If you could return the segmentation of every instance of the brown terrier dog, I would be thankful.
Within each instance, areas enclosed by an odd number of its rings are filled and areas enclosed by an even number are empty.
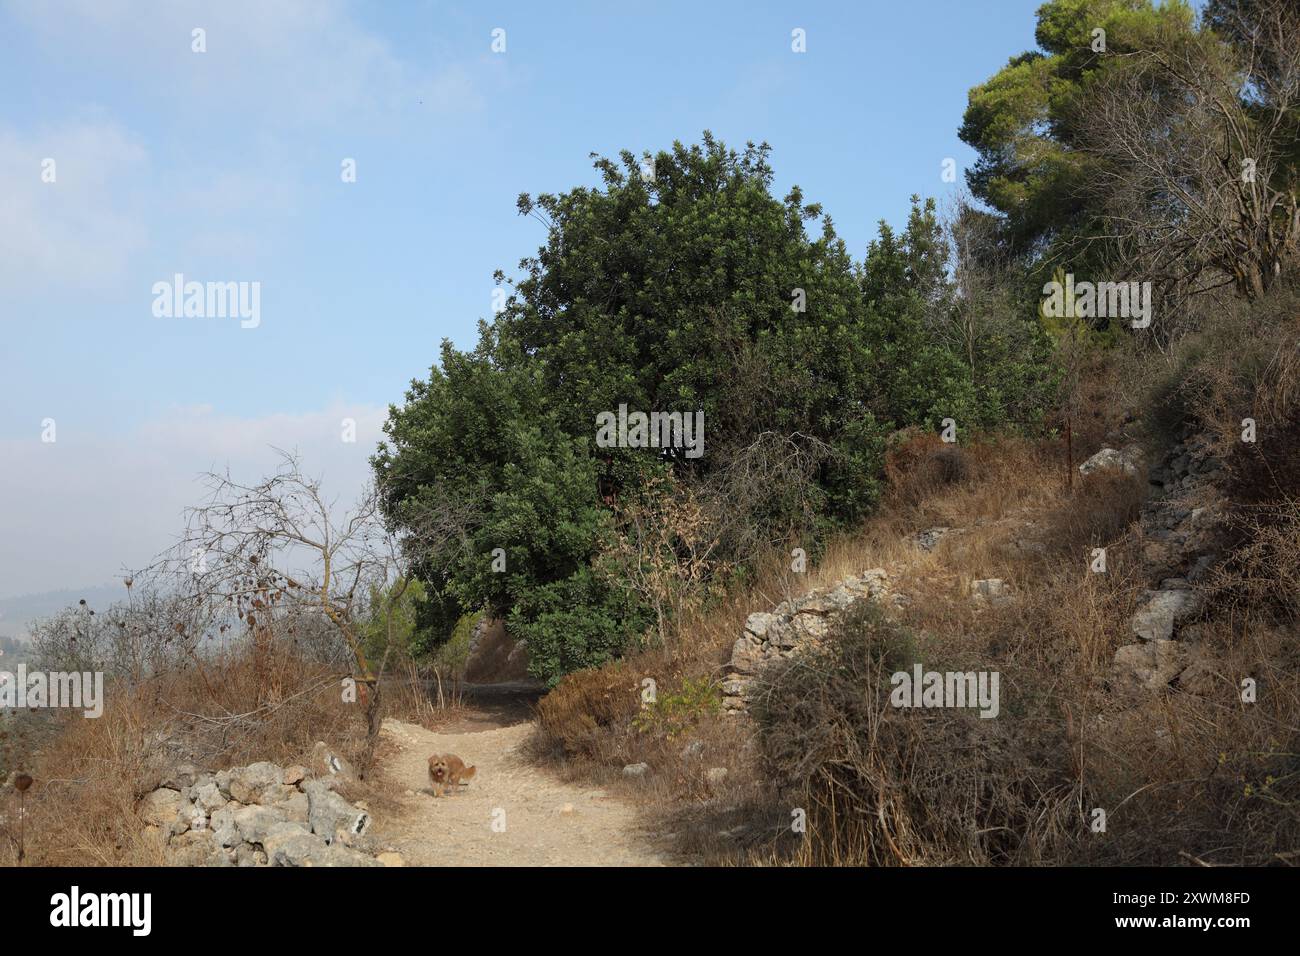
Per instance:
[[[474,766],[466,766],[460,758],[453,754],[439,755],[435,754],[428,759],[429,776],[433,784],[434,796],[441,797],[448,789],[454,794],[459,784],[472,778],[477,770]]]

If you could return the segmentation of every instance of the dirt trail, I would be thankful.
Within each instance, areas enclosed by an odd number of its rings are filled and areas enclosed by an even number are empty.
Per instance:
[[[665,865],[668,861],[649,847],[636,823],[633,809],[597,789],[567,784],[529,762],[519,749],[533,728],[529,721],[477,730],[472,722],[451,729],[464,732],[435,733],[414,724],[388,719],[382,727],[382,778],[400,805],[399,813],[376,823],[375,836],[399,850],[407,865],[471,866],[492,865],[545,866],[612,866]],[[427,772],[428,755],[451,752],[477,768],[475,777],[454,796],[431,797]]]

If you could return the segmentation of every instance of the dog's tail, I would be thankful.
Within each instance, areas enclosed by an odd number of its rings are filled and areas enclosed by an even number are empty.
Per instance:
[[[468,766],[462,773],[460,778],[463,782],[474,777],[477,768],[473,766]]]

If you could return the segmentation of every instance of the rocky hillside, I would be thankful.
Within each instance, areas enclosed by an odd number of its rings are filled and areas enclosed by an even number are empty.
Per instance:
[[[1136,640],[1115,650],[1111,687],[1126,694],[1158,693],[1173,684],[1187,692],[1207,691],[1217,672],[1214,661],[1200,644],[1197,622],[1207,604],[1199,587],[1207,584],[1221,555],[1223,504],[1216,480],[1223,467],[1211,454],[1211,443],[1203,436],[1187,432],[1164,455],[1149,465],[1141,447],[1103,448],[1077,467],[1082,481],[1109,473],[1150,485],[1150,494],[1131,533],[1150,585],[1141,591],[1127,633]],[[910,601],[905,591],[891,590],[891,572],[876,567],[750,615],[730,652],[722,687],[724,712],[742,715],[762,685],[761,674],[767,665],[791,657],[803,648],[816,646],[834,619],[862,600],[874,600],[889,608],[905,607]],[[1015,600],[1011,588],[1000,578],[977,578],[970,582],[969,599],[996,605]],[[938,526],[918,531],[909,538],[918,552],[932,552],[940,541],[968,533],[970,529]],[[1043,544],[1016,536],[1013,548],[1042,551]],[[1031,530],[1036,523],[1030,518],[1010,526],[1011,532]],[[906,566],[893,571],[901,588],[907,585]]]

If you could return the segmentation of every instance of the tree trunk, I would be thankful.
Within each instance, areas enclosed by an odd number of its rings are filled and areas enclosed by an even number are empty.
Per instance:
[[[1067,416],[1065,427],[1066,435],[1067,479],[1067,489],[1072,489],[1074,468],[1073,461],[1072,434],[1072,416]]]
[[[365,745],[359,769],[359,775],[363,780],[367,777],[372,764],[382,724],[382,712],[380,704],[381,693],[378,679],[365,684],[367,691],[367,702],[366,713],[367,733]]]

